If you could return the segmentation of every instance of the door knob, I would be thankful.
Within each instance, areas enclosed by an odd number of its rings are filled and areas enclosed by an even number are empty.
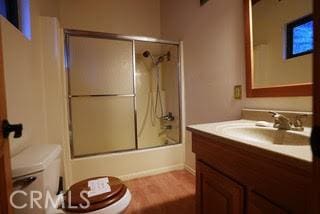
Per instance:
[[[4,138],[8,138],[11,132],[14,132],[14,138],[20,138],[22,135],[23,125],[21,124],[11,124],[7,121],[9,120],[3,120],[2,124],[2,128],[3,136]]]

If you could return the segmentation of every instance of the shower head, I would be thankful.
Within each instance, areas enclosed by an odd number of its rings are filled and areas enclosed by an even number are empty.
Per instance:
[[[166,59],[166,61],[170,61],[171,57],[171,54],[169,50],[166,54],[160,55],[156,60],[154,57],[151,53],[151,52],[147,50],[148,51],[144,51],[142,55],[146,58],[151,57],[154,64],[157,65],[160,63],[164,62]]]
[[[148,51],[144,51],[146,52],[143,52],[143,56],[146,58],[147,58],[152,54]]]

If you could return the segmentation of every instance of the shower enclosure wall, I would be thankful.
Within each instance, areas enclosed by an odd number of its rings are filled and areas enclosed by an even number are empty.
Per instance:
[[[133,37],[113,34],[71,30],[65,30],[65,40],[68,84],[69,124],[72,157],[74,158],[116,152],[136,150],[171,145],[181,143],[180,70],[180,62],[179,43],[175,42],[143,37]]]

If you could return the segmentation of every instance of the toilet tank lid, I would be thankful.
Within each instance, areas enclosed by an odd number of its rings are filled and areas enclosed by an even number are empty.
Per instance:
[[[50,164],[51,163],[59,157],[61,153],[61,146],[56,144],[35,144],[29,146],[25,149],[13,157],[11,159],[12,173],[12,177],[14,178],[26,175],[31,174],[45,170]]]

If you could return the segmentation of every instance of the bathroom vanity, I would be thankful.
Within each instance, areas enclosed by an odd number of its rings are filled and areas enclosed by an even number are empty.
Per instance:
[[[312,162],[312,156],[309,144],[307,143],[310,135],[310,128],[305,128],[304,132],[287,131],[283,131],[273,128],[273,122],[266,123],[266,127],[260,127],[256,126],[256,121],[244,119],[235,121],[208,124],[204,124],[189,126],[188,130],[192,132],[192,148],[196,156],[196,205],[197,213],[255,213],[309,213],[311,204]]]

